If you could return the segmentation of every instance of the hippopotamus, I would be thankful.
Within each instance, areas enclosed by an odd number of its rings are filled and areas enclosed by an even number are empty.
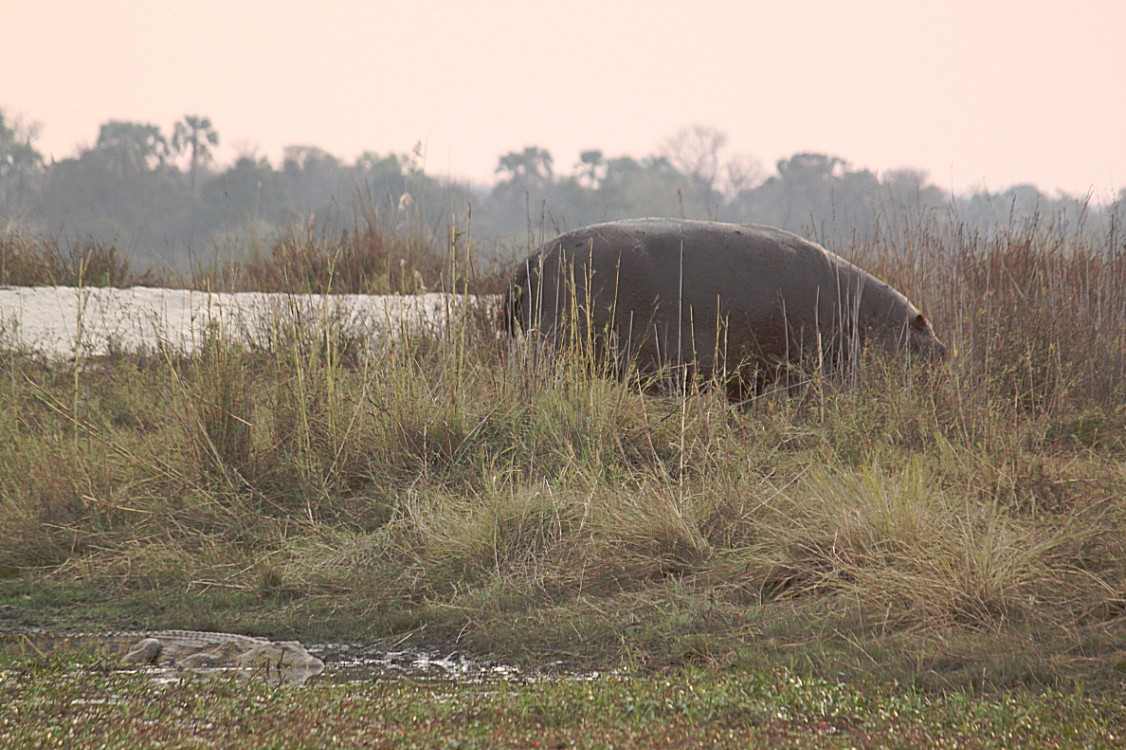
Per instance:
[[[843,367],[855,362],[860,349],[871,342],[892,353],[906,352],[928,360],[945,357],[946,350],[927,319],[902,293],[825,248],[791,233],[767,226],[669,219],[636,219],[602,223],[563,233],[535,251],[518,265],[505,299],[508,332],[536,332],[554,344],[593,344],[602,361],[610,361],[618,374],[635,369],[643,374],[672,373],[720,380],[733,400],[745,398],[749,385],[758,391],[784,371],[808,371],[808,365]]]

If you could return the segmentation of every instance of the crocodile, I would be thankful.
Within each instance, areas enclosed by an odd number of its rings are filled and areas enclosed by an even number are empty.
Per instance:
[[[324,670],[324,662],[310,653],[297,641],[273,641],[263,638],[231,633],[182,630],[157,630],[95,633],[24,634],[19,637],[22,643],[38,651],[80,647],[117,654],[125,664],[156,667],[162,670],[182,670],[205,671],[234,670],[237,677],[259,674],[285,681],[302,682]]]

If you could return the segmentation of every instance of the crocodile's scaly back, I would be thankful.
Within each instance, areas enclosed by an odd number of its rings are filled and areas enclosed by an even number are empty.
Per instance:
[[[183,630],[159,630],[155,631],[124,631],[99,633],[35,634],[28,633],[16,636],[17,645],[21,639],[27,650],[40,653],[68,650],[107,651],[121,657],[124,663],[159,667],[164,669],[215,670],[237,670],[236,674],[250,675],[260,673],[287,681],[302,681],[324,670],[323,662],[311,654],[298,641],[272,641],[268,639],[231,633]]]

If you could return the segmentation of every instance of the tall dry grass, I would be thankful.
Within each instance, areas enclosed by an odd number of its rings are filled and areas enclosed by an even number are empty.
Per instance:
[[[395,221],[383,216],[365,198],[359,219],[346,229],[333,224],[318,227],[315,222],[286,224],[276,236],[233,248],[215,248],[211,255],[194,255],[187,274],[173,269],[172,263],[160,268],[136,268],[129,253],[114,243],[91,239],[70,240],[9,230],[0,232],[0,285],[27,286],[157,286],[192,289],[207,292],[278,292],[294,294],[415,294],[429,291],[483,294],[501,293],[507,280],[507,270],[474,249],[470,228],[439,229],[416,222],[397,229]]]
[[[681,396],[653,396],[580,358],[524,351],[497,332],[495,320],[468,307],[452,309],[446,327],[382,332],[351,327],[329,313],[300,319],[283,317],[248,345],[215,328],[195,353],[167,351],[66,364],[8,351],[0,362],[0,572],[6,579],[99,590],[103,595],[210,596],[217,590],[244,592],[239,606],[295,608],[313,632],[329,632],[346,620],[370,636],[418,628],[499,648],[655,658],[681,643],[717,638],[723,649],[772,650],[816,662],[830,642],[879,667],[903,658],[915,666],[971,658],[950,645],[977,638],[987,674],[1045,678],[1043,665],[1104,677],[1122,661],[1126,616],[1126,250],[1118,237],[1074,236],[1043,225],[986,239],[926,229],[852,254],[918,302],[959,355],[938,370],[925,373],[896,361],[867,361],[861,379],[776,390],[735,408],[717,390],[690,388]]]
[[[79,241],[67,242],[54,237],[33,236],[11,230],[0,233],[0,285],[23,286],[105,286],[116,287],[157,284],[160,278],[151,271],[136,272],[125,255],[114,245],[87,238]]]

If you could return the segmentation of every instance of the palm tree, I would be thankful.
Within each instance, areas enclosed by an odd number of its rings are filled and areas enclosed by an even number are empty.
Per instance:
[[[197,174],[200,168],[210,162],[212,155],[210,147],[219,145],[219,136],[209,118],[195,115],[185,115],[182,121],[175,123],[172,141],[172,148],[178,155],[186,150],[190,151],[190,166],[189,170],[191,190],[195,194]]]

